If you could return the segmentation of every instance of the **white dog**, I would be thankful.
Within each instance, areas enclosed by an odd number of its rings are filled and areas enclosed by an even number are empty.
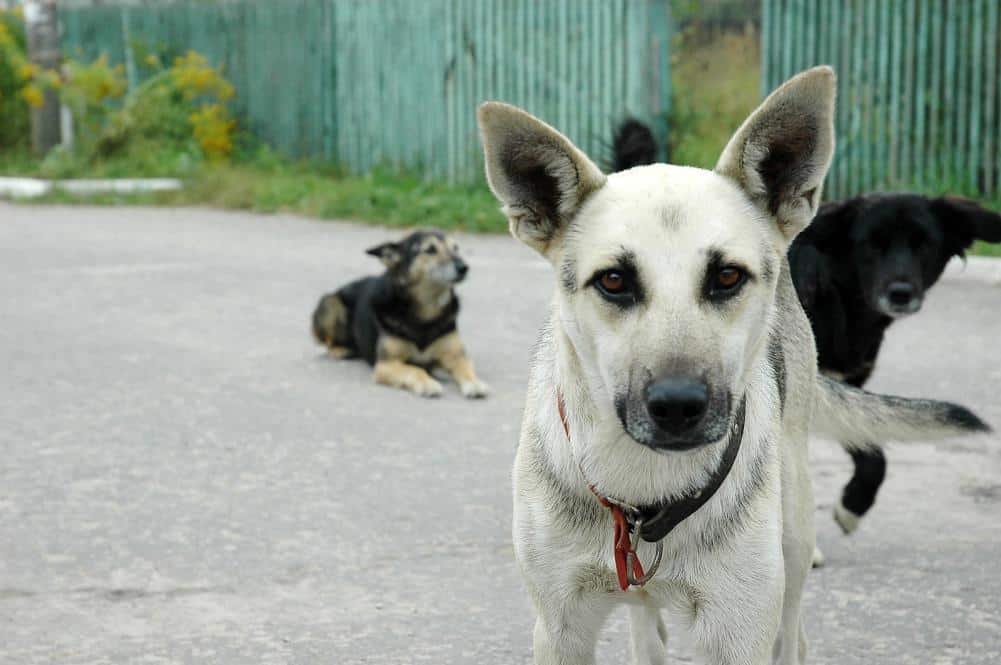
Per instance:
[[[833,148],[834,74],[823,66],[796,76],[767,98],[734,135],[714,171],[664,165],[642,166],[607,177],[562,134],[526,113],[503,103],[486,103],[478,110],[490,187],[504,206],[513,235],[548,258],[559,275],[550,321],[543,330],[533,366],[514,475],[514,540],[518,561],[539,614],[534,637],[535,661],[544,665],[592,663],[598,630],[614,604],[630,604],[633,660],[644,665],[666,661],[665,630],[659,612],[664,606],[687,615],[697,644],[712,664],[803,663],[805,648],[800,616],[801,595],[814,547],[814,505],[807,461],[807,433],[811,427],[840,439],[877,441],[946,435],[987,428],[973,414],[955,405],[872,395],[817,376],[814,339],[789,277],[786,247],[815,214]]]

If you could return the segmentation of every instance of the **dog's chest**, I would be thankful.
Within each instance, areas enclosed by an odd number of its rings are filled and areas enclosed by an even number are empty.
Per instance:
[[[415,355],[426,355],[426,350],[438,339],[456,330],[456,321],[459,308],[458,298],[453,297],[439,315],[429,320],[422,320],[413,315],[411,304],[401,301],[394,301],[383,304],[375,309],[376,319],[382,332],[411,343],[415,350]],[[414,362],[420,362],[415,356]]]

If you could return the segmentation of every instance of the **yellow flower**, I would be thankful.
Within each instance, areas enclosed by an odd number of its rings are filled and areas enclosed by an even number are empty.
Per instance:
[[[192,125],[194,137],[198,142],[206,156],[212,159],[224,158],[232,152],[232,132],[235,127],[235,120],[229,117],[227,110],[221,104],[208,104],[193,112],[189,119]]]
[[[211,66],[205,56],[190,50],[186,55],[175,58],[174,65],[170,72],[175,85],[180,89],[185,98],[189,100],[204,96],[213,96],[221,100],[227,100],[233,97],[235,92],[232,85],[224,78],[219,70]]]
[[[25,61],[19,65],[17,74],[21,80],[28,80],[34,77],[39,68],[35,64]]]
[[[26,102],[31,106],[35,108],[39,108],[43,106],[44,102],[44,96],[41,90],[37,86],[30,84],[21,89],[21,95]]]
[[[159,59],[156,55],[151,53],[146,56],[144,60],[147,65],[153,68],[160,68],[160,63]]]

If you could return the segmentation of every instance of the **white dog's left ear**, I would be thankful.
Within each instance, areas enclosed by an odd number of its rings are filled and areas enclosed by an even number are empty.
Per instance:
[[[719,159],[715,171],[736,181],[759,207],[773,217],[787,241],[791,241],[812,219],[819,205],[823,181],[830,165],[834,148],[834,130],[833,123],[836,88],[834,71],[829,67],[823,66],[807,70],[789,80],[771,94],[748,118],[733,136]]]
[[[478,118],[484,149],[487,180],[493,193],[503,205],[503,211],[508,218],[511,232],[515,237],[545,255],[560,237],[586,198],[605,183],[606,178],[599,168],[564,136],[555,129],[521,109],[500,102],[486,102],[479,107]]]

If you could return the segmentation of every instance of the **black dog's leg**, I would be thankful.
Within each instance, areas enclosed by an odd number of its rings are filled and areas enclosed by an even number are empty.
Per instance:
[[[854,470],[852,478],[844,488],[840,504],[835,507],[834,517],[845,534],[850,534],[856,529],[861,518],[873,505],[886,473],[886,459],[882,449],[877,446],[872,445],[862,449],[846,446],[853,460]]]

